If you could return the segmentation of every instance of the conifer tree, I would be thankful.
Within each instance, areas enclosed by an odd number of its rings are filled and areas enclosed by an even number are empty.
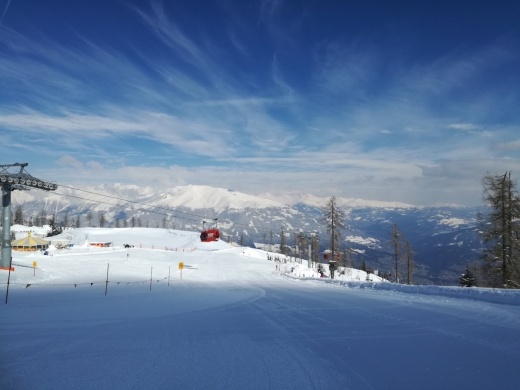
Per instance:
[[[459,283],[464,287],[471,287],[476,285],[476,280],[473,274],[470,269],[466,266],[465,273],[460,276],[459,279]]]
[[[484,200],[490,208],[490,212],[481,225],[481,234],[487,246],[484,251],[483,256],[484,261],[483,268],[486,279],[485,283],[492,287],[515,288],[520,288],[520,202],[515,183],[511,179],[511,171],[503,175],[485,176],[482,181],[484,188]]]

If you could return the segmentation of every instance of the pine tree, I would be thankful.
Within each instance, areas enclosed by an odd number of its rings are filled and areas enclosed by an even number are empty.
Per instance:
[[[476,285],[476,280],[473,274],[470,269],[466,266],[465,273],[460,276],[459,279],[459,283],[464,287],[471,287]]]
[[[46,235],[49,237],[57,235],[62,233],[63,231],[63,229],[57,226],[57,218],[55,214],[51,216],[49,220],[49,225],[51,229],[51,231]]]
[[[482,181],[484,188],[484,200],[490,208],[490,213],[483,221],[481,232],[484,242],[488,245],[484,251],[483,256],[484,261],[483,268],[487,284],[492,287],[515,288],[520,288],[520,227],[519,222],[520,216],[520,202],[516,188],[516,184],[511,180],[511,171],[503,175],[485,176]]]

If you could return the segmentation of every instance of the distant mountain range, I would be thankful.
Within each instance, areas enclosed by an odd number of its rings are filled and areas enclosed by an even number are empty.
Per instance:
[[[287,233],[287,245],[294,245],[294,235],[299,232],[309,233],[314,232],[320,237],[321,250],[327,249],[328,240],[322,220],[323,208],[329,198],[320,198],[309,195],[279,198],[269,194],[254,196],[227,189],[196,185],[179,186],[166,191],[159,191],[153,188],[119,184],[98,186],[79,190],[61,185],[56,192],[45,192],[34,190],[13,192],[13,211],[21,205],[25,221],[37,220],[38,216],[56,215],[58,224],[66,219],[72,227],[79,217],[81,226],[99,226],[101,213],[105,222],[104,227],[129,226],[162,227],[186,230],[197,230],[217,224],[224,239],[252,246],[256,243],[279,244],[281,230]],[[393,255],[390,237],[393,223],[397,224],[400,230],[410,242],[415,255],[415,265],[414,281],[423,284],[442,284],[455,285],[465,266],[479,259],[483,244],[476,230],[478,208],[448,206],[442,207],[419,207],[403,203],[367,201],[358,199],[337,198],[338,204],[345,212],[347,229],[343,235],[342,247],[352,249],[355,254],[354,261],[358,266],[364,261],[369,268],[388,272],[393,270]]]

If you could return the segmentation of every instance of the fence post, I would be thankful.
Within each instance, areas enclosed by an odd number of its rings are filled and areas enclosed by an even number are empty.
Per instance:
[[[107,295],[108,284],[109,280],[108,277],[109,279],[109,263],[107,263],[107,274],[106,281],[105,296]]]
[[[10,281],[10,277],[12,266],[12,258],[11,256],[9,267],[8,274],[8,278],[6,292],[5,304],[9,303],[8,302],[8,297]]]

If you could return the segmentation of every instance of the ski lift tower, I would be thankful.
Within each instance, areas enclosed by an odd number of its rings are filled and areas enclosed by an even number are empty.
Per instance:
[[[29,190],[31,187],[46,191],[57,190],[57,184],[43,181],[32,176],[23,170],[29,163],[15,163],[7,165],[0,165],[0,186],[2,189],[2,237],[1,252],[0,269],[11,269],[11,258],[12,254],[11,243],[11,192],[14,190]],[[14,173],[11,172],[15,167],[19,167],[19,171]]]

